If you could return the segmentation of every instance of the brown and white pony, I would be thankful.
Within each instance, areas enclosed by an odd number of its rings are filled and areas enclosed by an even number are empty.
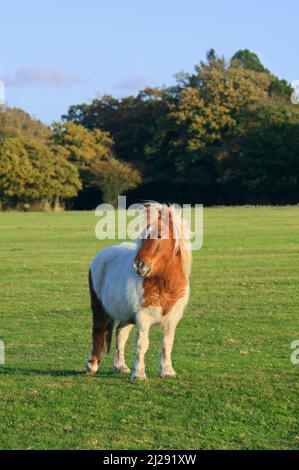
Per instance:
[[[176,326],[181,319],[189,297],[189,277],[191,269],[191,258],[190,243],[186,224],[176,212],[175,207],[154,203],[150,203],[144,206],[144,228],[137,243],[122,243],[105,249],[98,253],[92,262],[89,273],[89,280],[93,321],[92,337],[93,345],[91,355],[86,365],[88,375],[96,375],[101,357],[109,352],[114,321],[119,321],[116,333],[116,349],[113,366],[114,372],[127,373],[131,372],[125,363],[124,348],[131,330],[135,324],[139,332],[135,360],[131,377],[135,379],[146,379],[144,357],[149,345],[149,330],[152,325],[160,324],[164,332],[162,346],[160,376],[176,376],[172,363],[171,355]]]

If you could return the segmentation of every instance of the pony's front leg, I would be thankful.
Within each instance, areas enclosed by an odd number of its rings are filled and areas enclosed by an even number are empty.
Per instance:
[[[126,343],[130,332],[134,326],[133,324],[129,323],[120,323],[117,328],[116,333],[116,350],[114,358],[113,369],[115,372],[122,373],[129,373],[130,371],[125,362],[125,357],[124,352]]]
[[[133,370],[131,377],[132,380],[146,380],[145,367],[144,358],[149,346],[149,337],[148,339],[149,333],[150,323],[147,318],[141,315],[140,316],[137,321],[138,335],[135,360]]]
[[[180,318],[173,318],[169,317],[169,321],[166,322],[163,326],[164,336],[163,336],[161,352],[161,360],[160,377],[175,377],[176,373],[172,365],[172,357],[171,357],[174,339],[176,327]]]

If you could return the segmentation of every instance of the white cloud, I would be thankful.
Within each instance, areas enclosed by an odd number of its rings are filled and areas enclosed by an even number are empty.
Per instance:
[[[82,80],[74,74],[67,71],[59,68],[35,67],[24,67],[17,70],[15,74],[7,76],[2,78],[6,86],[13,86],[17,87],[30,86],[61,87],[67,87],[75,85],[81,82]]]

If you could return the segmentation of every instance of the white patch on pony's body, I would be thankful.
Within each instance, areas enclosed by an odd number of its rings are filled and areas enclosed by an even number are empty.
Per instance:
[[[126,323],[135,317],[143,302],[143,295],[142,278],[136,274],[133,265],[133,261],[137,253],[138,248],[138,244],[134,243],[122,243],[107,248],[98,253],[93,260],[90,268],[94,290],[98,298],[102,303],[105,310],[113,319]]]

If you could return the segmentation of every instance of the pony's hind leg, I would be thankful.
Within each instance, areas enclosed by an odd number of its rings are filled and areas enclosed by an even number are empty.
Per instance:
[[[117,328],[116,333],[116,349],[114,359],[113,368],[114,372],[121,373],[129,373],[130,371],[125,362],[125,354],[124,356],[126,342],[127,342],[130,332],[134,326],[132,323],[120,323]]]
[[[91,302],[92,318],[93,322],[92,329],[92,349],[90,357],[86,365],[86,375],[90,376],[95,375],[98,370],[101,356],[109,353],[113,327],[113,321],[106,313],[100,301],[97,297],[92,284],[91,274],[89,272],[89,278]]]

